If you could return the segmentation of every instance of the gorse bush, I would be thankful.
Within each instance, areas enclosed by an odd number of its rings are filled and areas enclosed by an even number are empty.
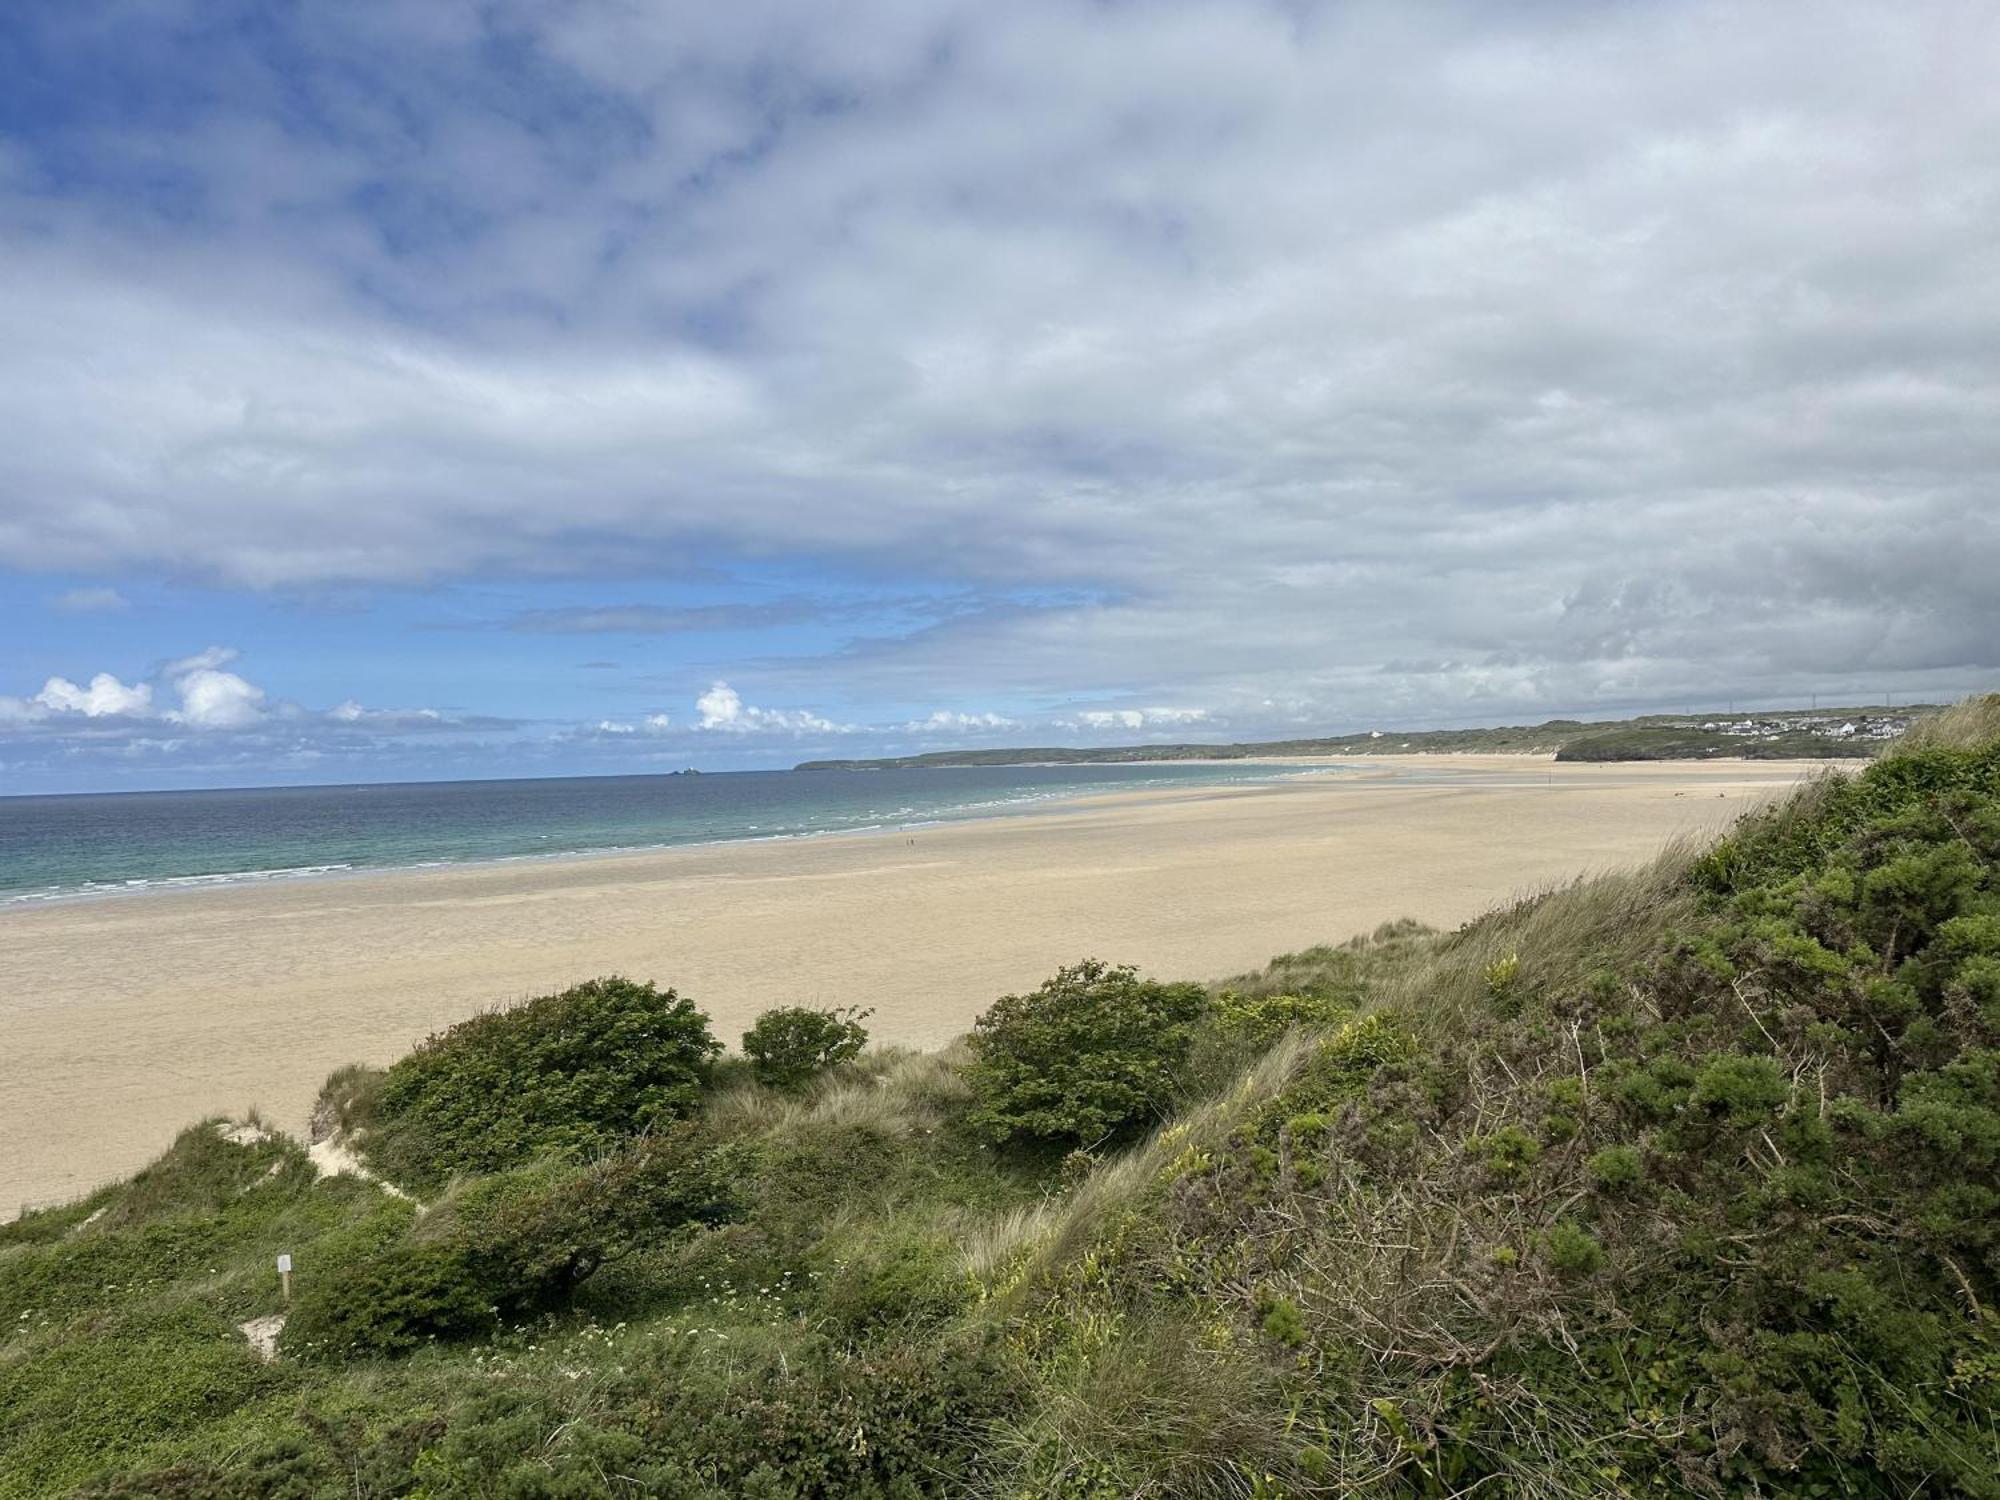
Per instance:
[[[1019,1139],[1092,1144],[1159,1116],[1173,1096],[1199,1020],[1209,1006],[1202,986],[1144,981],[1133,968],[1088,960],[1062,970],[1030,994],[1005,996],[975,1022],[970,1077],[980,1099],[970,1118],[974,1127],[996,1141]]]
[[[612,976],[472,1019],[432,1038],[392,1067],[383,1081],[363,1146],[372,1164],[391,1179],[422,1191],[435,1191],[454,1173],[491,1173],[552,1153],[579,1158],[695,1112],[713,1060],[721,1049],[704,1014],[674,992]]]
[[[1643,1159],[1638,1150],[1630,1145],[1613,1145],[1593,1153],[1585,1164],[1592,1180],[1600,1189],[1615,1192],[1631,1188],[1639,1182],[1643,1174]]]
[[[779,1089],[797,1089],[820,1074],[859,1055],[867,1043],[868,1032],[860,1023],[873,1012],[852,1007],[824,1010],[805,1007],[781,1007],[763,1012],[742,1039],[742,1048],[760,1082]]]

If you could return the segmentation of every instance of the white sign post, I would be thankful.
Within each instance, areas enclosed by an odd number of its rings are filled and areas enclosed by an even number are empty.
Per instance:
[[[289,1303],[291,1291],[292,1258],[289,1253],[280,1253],[277,1257],[277,1268],[280,1274],[283,1294],[285,1301]]]

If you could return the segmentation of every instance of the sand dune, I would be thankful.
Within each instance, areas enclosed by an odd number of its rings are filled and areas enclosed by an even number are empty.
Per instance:
[[[343,877],[285,885],[174,892],[66,904],[1,914],[0,1202],[8,1208],[71,1197],[144,1164],[193,1118],[259,1105],[276,1124],[299,1131],[321,1078],[345,1061],[388,1062],[428,1032],[490,1005],[611,971],[672,983],[704,1005],[730,1042],[759,1010],[778,1003],[868,1004],[878,1039],[926,1046],[956,1035],[998,994],[1036,982],[1059,964],[1091,953],[1174,976],[1213,977],[1404,914],[1453,925],[1522,890],[1646,856],[1674,833],[1712,828],[1808,772],[1796,762],[1565,766],[1522,757],[1430,757],[1266,787],[1155,791],[1089,799],[1051,812],[915,831]]]

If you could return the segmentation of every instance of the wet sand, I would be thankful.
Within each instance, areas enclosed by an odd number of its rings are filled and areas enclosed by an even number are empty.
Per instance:
[[[1528,757],[1425,755],[1265,786],[1157,790],[1091,798],[1034,813],[915,830],[385,873],[86,900],[0,914],[0,1213],[68,1198],[144,1165],[192,1120],[258,1105],[277,1126],[300,1132],[321,1079],[346,1061],[389,1062],[427,1034],[483,1008],[612,971],[676,986],[713,1015],[718,1035],[733,1043],[757,1012],[782,1003],[873,1006],[877,1040],[931,1046],[962,1032],[996,995],[1035,984],[1060,964],[1091,954],[1171,977],[1214,978],[1405,915],[1453,926],[1510,897],[1588,871],[1644,859],[1676,833],[1712,830],[1815,769],[1792,761],[1585,766]]]

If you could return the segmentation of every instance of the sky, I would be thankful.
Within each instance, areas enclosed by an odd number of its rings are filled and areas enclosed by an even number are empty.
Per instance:
[[[2000,8],[1975,0],[1448,4],[1148,0],[671,4],[658,0],[353,0],[12,0],[0,22],[0,792],[736,768],[974,745],[1220,740],[1780,703],[1941,699],[2000,682]]]

